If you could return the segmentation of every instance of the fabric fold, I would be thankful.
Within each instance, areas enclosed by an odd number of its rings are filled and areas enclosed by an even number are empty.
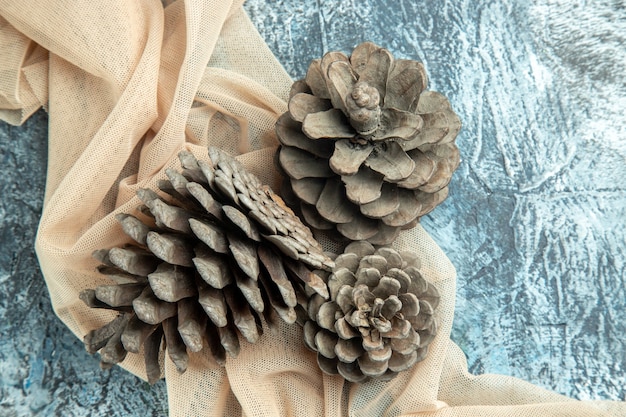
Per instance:
[[[26,36],[18,31],[0,15],[0,48],[2,52],[4,64],[0,73],[0,118],[13,125],[21,124],[40,107],[46,106],[48,99],[47,95],[48,81],[47,77],[48,69],[48,52]]]

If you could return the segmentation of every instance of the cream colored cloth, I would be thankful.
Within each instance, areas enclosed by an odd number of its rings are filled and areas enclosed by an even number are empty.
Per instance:
[[[93,250],[123,244],[127,239],[114,219],[115,212],[132,212],[139,202],[134,193],[139,187],[154,187],[166,168],[178,166],[176,155],[182,148],[204,158],[208,143],[238,155],[247,167],[276,188],[277,177],[272,160],[277,141],[272,130],[277,117],[287,109],[285,104],[291,80],[267,48],[238,3],[216,0],[178,0],[164,8],[160,0],[94,2],[90,1],[32,0],[27,3],[0,0],[0,118],[17,125],[43,105],[49,112],[49,161],[45,203],[37,240],[37,252],[56,313],[78,337],[111,319],[110,313],[88,309],[77,299],[80,291],[105,282],[95,271],[96,261],[89,256]],[[438,312],[442,325],[426,360],[389,383],[374,382],[358,385],[319,372],[313,354],[304,347],[299,327],[285,325],[277,333],[266,332],[255,346],[244,343],[240,357],[228,360],[225,368],[218,368],[204,355],[192,355],[188,371],[180,376],[167,358],[164,365],[171,416],[400,416],[626,416],[625,403],[575,401],[509,377],[493,375],[469,376],[463,353],[449,339],[454,307],[455,268],[421,227],[400,237],[396,246],[418,252],[423,260],[423,273],[436,284],[443,298]],[[131,354],[122,365],[140,377],[145,377],[140,357]],[[332,242],[323,242],[331,250]]]

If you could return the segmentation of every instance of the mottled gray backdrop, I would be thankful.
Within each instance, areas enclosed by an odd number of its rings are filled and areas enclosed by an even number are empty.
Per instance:
[[[310,59],[330,50],[350,51],[358,43],[369,39],[391,50],[398,57],[420,59],[430,75],[429,88],[446,94],[465,125],[457,140],[463,160],[453,180],[449,199],[422,223],[451,259],[458,272],[457,307],[452,337],[467,354],[470,372],[510,374],[575,398],[625,400],[626,391],[624,334],[626,330],[625,262],[626,176],[626,7],[623,1],[546,0],[492,1],[433,0],[429,1],[319,0],[280,1],[250,0],[244,7],[274,53],[294,78],[303,77]],[[167,395],[163,381],[152,387],[118,368],[101,373],[97,358],[85,354],[82,344],[54,316],[32,247],[43,198],[46,164],[46,114],[40,111],[21,127],[0,126],[0,416],[52,415],[155,416],[167,414]]]

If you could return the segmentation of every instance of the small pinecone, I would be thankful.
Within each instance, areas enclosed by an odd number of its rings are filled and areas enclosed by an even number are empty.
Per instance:
[[[239,335],[254,344],[262,329],[260,316],[272,327],[278,318],[290,323],[304,320],[306,301],[312,293],[328,298],[328,287],[312,270],[329,270],[335,265],[309,231],[276,195],[255,176],[247,172],[238,161],[216,149],[209,148],[209,161],[197,160],[190,152],[181,152],[182,173],[171,169],[165,170],[169,179],[159,182],[163,197],[148,189],[139,190],[138,195],[145,205],[139,208],[143,219],[126,214],[116,216],[125,231],[136,243],[120,248],[96,251],[94,255],[102,264],[98,269],[117,283],[81,292],[81,299],[90,307],[117,310],[121,314],[108,324],[87,334],[83,340],[90,354],[100,350],[102,368],[108,368],[123,360],[128,352],[138,353],[143,345],[148,377],[151,384],[160,377],[159,358],[164,347],[180,373],[186,371],[189,351],[196,352],[208,347],[216,362],[223,366],[227,353],[233,357],[239,353]]]
[[[336,230],[348,240],[367,240],[374,244],[390,244],[401,230],[414,227],[418,219],[431,211],[447,197],[449,180],[460,162],[460,154],[454,142],[462,124],[446,98],[438,93],[424,90],[428,81],[422,63],[410,60],[394,60],[389,51],[368,42],[356,46],[350,58],[339,52],[331,52],[311,63],[305,79],[296,82],[292,88],[288,111],[277,121],[276,130],[281,146],[277,157],[278,163],[288,178],[288,186],[282,195],[291,203],[299,203],[303,218],[313,229]],[[292,193],[291,200],[286,192]]]
[[[387,246],[376,249],[366,241],[351,243],[335,260],[336,265],[329,278],[330,301],[314,294],[307,310],[311,319],[304,324],[305,345],[317,352],[318,363],[321,369],[328,374],[339,374],[351,382],[362,382],[372,378],[386,380],[395,377],[397,373],[408,369],[426,357],[428,348],[437,333],[437,323],[433,315],[439,301],[439,295],[435,287],[422,277],[418,269],[420,262],[416,255],[406,252],[400,253]]]

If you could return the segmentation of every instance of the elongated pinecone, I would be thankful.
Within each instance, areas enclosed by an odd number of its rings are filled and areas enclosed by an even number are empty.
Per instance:
[[[277,121],[276,130],[281,146],[277,159],[280,167],[286,173],[293,196],[299,204],[304,220],[314,229],[335,230],[350,240],[367,240],[375,244],[390,244],[401,229],[413,228],[420,217],[428,213],[447,197],[449,181],[461,158],[454,141],[461,127],[460,121],[445,97],[438,93],[424,90],[428,82],[422,63],[410,60],[394,60],[389,51],[368,42],[358,45],[349,58],[340,52],[331,52],[311,63],[305,79],[296,82],[292,88],[288,111]],[[282,196],[291,201],[284,191]]]
[[[311,233],[271,190],[233,158],[211,147],[208,161],[197,160],[190,152],[181,152],[182,173],[170,169],[166,171],[168,178],[159,184],[164,196],[147,189],[139,190],[138,195],[145,205],[140,208],[143,220],[127,214],[117,215],[122,228],[136,243],[123,247],[97,251],[93,254],[102,264],[98,270],[118,283],[81,292],[81,299],[91,307],[117,310],[121,314],[108,324],[87,334],[84,340],[87,350],[91,353],[101,350],[101,365],[106,368],[122,361],[128,352],[138,353],[143,344],[147,371],[151,383],[160,377],[159,358],[164,347],[180,373],[187,369],[188,351],[197,352],[207,346],[217,362],[224,365],[226,353],[234,357],[239,352],[239,334],[253,344],[261,334],[261,314],[270,326],[279,318],[289,323],[296,321],[298,306],[305,306],[309,295],[313,293],[328,298],[328,287],[311,269],[331,269],[333,265]]]
[[[351,243],[335,260],[336,265],[329,278],[330,301],[314,294],[308,306],[310,320],[304,324],[304,336],[306,345],[317,353],[318,363],[321,369],[328,374],[340,374],[346,379],[353,382],[362,382],[370,378],[390,379],[426,357],[429,345],[437,334],[437,323],[433,314],[439,302],[439,295],[435,287],[424,279],[418,270],[420,262],[416,256],[407,252],[400,253],[386,246],[376,249],[366,241]]]

